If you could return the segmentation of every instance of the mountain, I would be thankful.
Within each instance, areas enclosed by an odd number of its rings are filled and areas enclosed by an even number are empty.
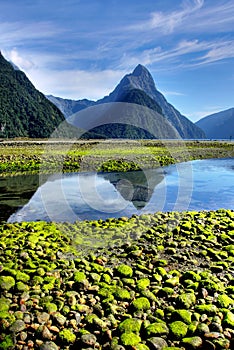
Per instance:
[[[91,106],[95,104],[95,102],[86,99],[80,100],[63,99],[63,98],[52,96],[54,95],[47,95],[46,97],[54,104],[58,107],[63,114],[64,114],[65,118],[67,118],[71,115],[80,111],[81,110]]]
[[[197,139],[205,137],[204,132],[198,127],[184,116],[169,103],[167,101],[163,94],[159,92],[156,88],[153,78],[148,70],[143,65],[139,64],[132,73],[125,76],[110,95],[105,97],[97,102],[102,103],[118,101],[125,93],[134,89],[138,89],[143,91],[161,107],[162,113],[165,117],[178,132],[180,137],[185,139],[189,139],[193,138]]]
[[[204,131],[207,137],[207,138],[214,139],[234,139],[234,108],[230,108],[230,109],[218,112],[204,117],[198,121],[197,120],[196,125]]]
[[[64,122],[65,118],[59,109],[45,97],[42,93],[37,90],[29,80],[24,73],[7,61],[0,52],[0,137],[20,137],[43,138],[48,138],[60,123]]]
[[[47,97],[57,105],[63,112],[66,117],[71,116],[75,108],[78,113],[67,120],[80,128],[82,124],[84,128],[88,125],[93,127],[92,131],[107,137],[134,138],[171,138],[198,139],[205,138],[204,132],[174,108],[156,88],[153,78],[148,70],[143,66],[139,64],[131,74],[125,75],[118,85],[109,95],[97,101],[82,100],[78,101],[66,100],[52,96]],[[128,107],[128,117],[123,117],[124,107],[114,106],[117,102],[138,105],[147,108],[132,108],[131,114]],[[105,104],[109,104],[109,108],[105,108],[105,115],[108,114],[107,120],[98,112],[96,107]],[[114,109],[115,121],[114,125],[110,113]],[[84,109],[91,106],[90,112],[84,113]],[[116,108],[121,114],[117,115]],[[90,117],[89,113],[95,113]],[[137,115],[132,115],[134,111]],[[99,118],[95,123],[95,118]],[[121,123],[120,119],[126,124]],[[87,120],[83,123],[85,117]],[[101,120],[103,124],[99,124]]]

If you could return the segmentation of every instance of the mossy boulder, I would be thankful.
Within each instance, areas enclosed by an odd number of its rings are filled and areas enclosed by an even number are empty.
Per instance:
[[[145,297],[140,297],[138,298],[137,298],[133,301],[132,305],[135,310],[140,311],[145,311],[150,309],[150,304],[149,300]]]
[[[135,346],[141,342],[141,337],[138,335],[132,332],[126,332],[128,333],[123,333],[120,338],[121,342],[124,346],[131,346],[131,347]]]
[[[133,273],[133,272],[132,268],[128,265],[124,264],[119,265],[116,269],[117,273],[124,277],[132,277]]]
[[[174,321],[176,322],[172,322],[169,326],[172,336],[176,338],[174,339],[181,339],[186,336],[188,329],[188,327],[184,322],[180,321]]]
[[[198,336],[193,336],[195,337],[187,337],[182,339],[182,347],[183,345],[186,349],[191,350],[189,349],[193,350],[193,349],[195,350],[201,348],[202,344],[202,338]]]
[[[67,344],[71,344],[75,342],[76,340],[76,336],[71,330],[67,329],[63,329],[63,330],[59,332],[59,337],[62,342],[62,343]]]
[[[143,290],[147,288],[150,284],[150,280],[147,278],[140,278],[142,279],[138,280],[136,286],[138,290]]]
[[[5,290],[9,290],[15,286],[15,279],[11,276],[0,276],[0,289]]]
[[[234,300],[231,298],[226,294],[220,294],[217,299],[217,302],[218,306],[224,308],[228,308],[229,306],[234,304]]]
[[[234,326],[234,313],[230,311],[227,311],[223,321],[226,326],[229,327],[233,328]]]
[[[136,318],[130,318],[126,319],[119,324],[118,329],[120,333],[124,333],[130,332],[135,333],[139,333],[141,328],[142,321]]]
[[[193,305],[196,303],[196,297],[194,293],[183,293],[179,295],[177,299],[178,304],[186,309],[188,309]]]
[[[146,332],[147,336],[152,336],[156,335],[157,336],[168,335],[169,333],[169,329],[165,323],[157,322],[151,324],[146,328]]]
[[[76,273],[75,271],[74,277],[74,281],[78,283],[81,283],[85,281],[86,280],[86,276],[84,272],[78,271]]]
[[[190,324],[191,323],[192,313],[191,311],[184,309],[179,309],[172,312],[172,319],[179,321],[182,321],[186,323],[186,324]]]
[[[212,304],[204,304],[200,305],[196,305],[195,309],[199,314],[204,313],[211,316],[214,315],[218,312],[218,307],[217,309],[216,305]]]

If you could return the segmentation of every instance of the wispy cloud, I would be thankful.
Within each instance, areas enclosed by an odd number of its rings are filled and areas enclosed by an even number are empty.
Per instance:
[[[169,69],[169,64],[171,70],[180,68],[191,67],[195,67],[219,61],[225,59],[234,58],[234,42],[230,40],[222,41],[200,41],[196,39],[194,40],[183,40],[177,43],[174,47],[170,48],[157,47],[137,53],[135,55],[127,57],[126,53],[122,61],[134,66],[139,62],[146,65],[151,65],[158,62],[161,62],[161,69]],[[188,59],[188,54],[190,56]]]
[[[55,37],[59,35],[62,31],[62,29],[57,27],[52,23],[48,21],[37,21],[23,23],[19,21],[17,22],[5,22],[1,23],[1,32],[0,37],[2,46],[6,47],[10,46],[11,48],[13,42],[15,46],[23,43],[24,44],[29,41],[35,45],[35,40],[42,40]]]
[[[179,33],[192,32],[213,31],[218,32],[229,31],[230,27],[233,23],[234,11],[234,5],[233,1],[220,1],[218,4],[213,2],[207,3],[203,0],[188,0],[182,2],[180,7],[178,10],[165,12],[159,11],[151,13],[149,19],[135,24],[128,27],[129,30],[141,32],[141,31],[145,32],[153,30],[155,35],[168,35],[176,32]]]

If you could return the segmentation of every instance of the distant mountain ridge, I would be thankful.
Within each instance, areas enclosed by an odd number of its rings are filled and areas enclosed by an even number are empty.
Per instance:
[[[132,103],[147,107],[155,111],[155,119],[157,119],[159,124],[159,129],[157,132],[155,124],[153,134],[155,138],[173,138],[196,139],[206,138],[204,132],[197,126],[184,116],[170,104],[169,104],[164,96],[157,90],[152,76],[145,66],[139,64],[132,73],[125,75],[123,78],[113,91],[107,96],[97,101],[81,100],[80,101],[66,100],[52,96],[46,96],[61,109],[66,117],[70,116],[75,109],[77,112],[91,106],[96,106],[107,103],[123,102]],[[98,126],[98,132],[104,134],[106,127]],[[113,137],[118,137],[118,133],[113,132]],[[130,135],[130,130],[128,126],[128,138]],[[140,139],[143,135],[140,131],[139,137]],[[111,137],[111,132],[109,132],[107,137]],[[146,126],[150,128],[149,122]],[[122,138],[124,134],[122,131],[121,136]],[[151,115],[149,120],[153,120]],[[165,133],[163,132],[163,128],[165,128]],[[147,138],[147,132],[144,137]],[[169,132],[168,127],[172,130]]]
[[[214,139],[234,139],[234,108],[231,108],[226,110],[203,117],[203,118],[196,122],[196,125],[202,129],[205,133],[207,137],[207,138]]]

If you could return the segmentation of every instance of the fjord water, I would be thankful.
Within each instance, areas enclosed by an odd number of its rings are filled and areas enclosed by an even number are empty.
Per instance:
[[[133,214],[152,213],[157,211],[214,210],[221,208],[234,209],[234,158],[222,159],[197,160],[154,169],[121,173],[85,173],[55,174],[43,179],[42,183],[27,203],[15,211],[15,202],[12,215],[8,218],[8,222],[33,221],[41,220],[52,221],[64,221],[73,222],[77,220],[105,219],[111,217],[132,216]],[[26,185],[21,197],[30,193]]]

